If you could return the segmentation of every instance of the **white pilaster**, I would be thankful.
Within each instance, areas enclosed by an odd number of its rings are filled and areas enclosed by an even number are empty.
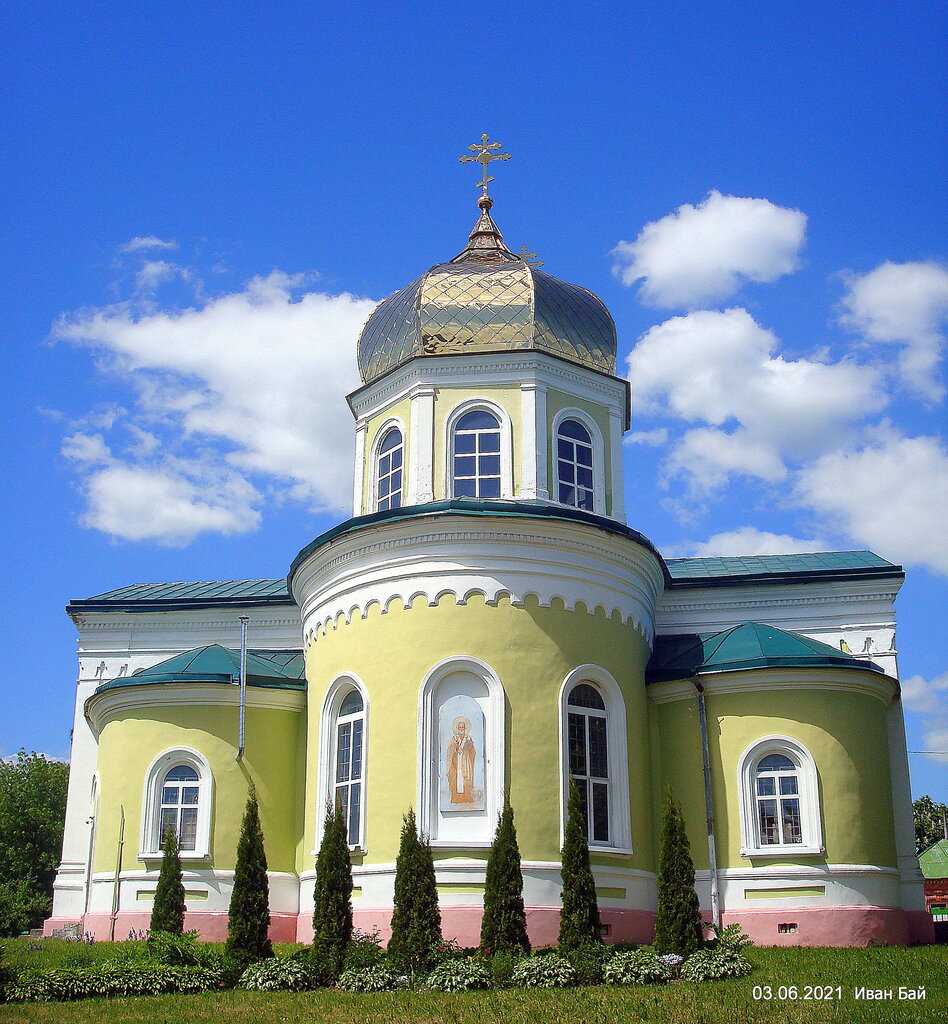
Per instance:
[[[903,713],[901,699],[891,701],[887,713],[887,721],[890,775],[892,794],[896,852],[901,886],[901,904],[904,910],[916,911],[925,909],[924,882],[915,851],[913,812]]]
[[[611,460],[612,508],[607,510],[610,517],[626,523],[626,514],[624,500],[623,434],[623,417],[621,411],[615,407],[610,407],[609,414],[609,437]]]
[[[353,515],[358,516],[364,514],[365,453],[366,447],[367,423],[363,420],[357,423],[355,435],[355,448],[353,490]]]
[[[520,497],[533,500],[549,500],[548,478],[548,452],[547,389],[545,385],[531,381],[521,383],[521,434],[522,440]]]
[[[408,465],[408,485],[407,504],[413,505],[434,501],[433,481],[434,407],[436,388],[432,385],[419,385],[412,390],[411,395]]]

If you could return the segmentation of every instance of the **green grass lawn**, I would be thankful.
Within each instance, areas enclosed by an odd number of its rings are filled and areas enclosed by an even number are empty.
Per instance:
[[[658,1024],[753,1024],[757,1022],[841,1022],[845,1024],[882,1024],[948,1020],[948,947],[845,949],[749,949],[756,970],[747,978],[724,982],[626,988],[604,986],[550,991],[513,990],[450,995],[412,992],[355,994],[324,990],[307,993],[256,993],[237,991],[192,995],[0,1006],[0,1021],[48,1024],[147,1022],[151,1024],[297,1024],[497,1024],[623,1024],[637,1021]],[[855,987],[893,990],[893,1000],[856,1000]],[[833,1000],[803,1000],[805,986],[826,986],[833,989]],[[898,987],[927,989],[925,1001],[898,1000]],[[50,959],[71,951],[54,948],[29,952],[51,967]],[[109,946],[103,942],[82,951],[91,958],[109,959]],[[17,964],[19,941],[6,943],[8,961]],[[773,999],[755,999],[755,986],[771,986]],[[799,991],[795,1000],[779,989],[795,985]],[[62,943],[77,956],[79,943]]]

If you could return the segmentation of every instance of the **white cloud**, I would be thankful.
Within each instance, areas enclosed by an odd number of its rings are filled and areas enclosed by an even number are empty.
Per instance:
[[[172,250],[177,248],[178,244],[176,241],[172,240],[165,241],[153,235],[147,236],[137,236],[133,238],[119,247],[119,252],[126,253],[157,249]]]
[[[806,226],[806,217],[801,211],[777,206],[766,199],[726,196],[714,190],[698,205],[683,204],[673,213],[645,225],[634,242],[620,241],[613,251],[617,259],[614,271],[628,287],[642,279],[639,295],[646,304],[667,308],[691,308],[709,302],[724,300],[736,293],[744,281],[770,282],[797,269]]]
[[[703,542],[691,545],[687,553],[694,557],[725,557],[730,556],[783,554],[826,551],[828,546],[821,540],[808,540],[784,534],[778,534],[760,530],[750,526],[743,526],[736,529],[715,534]]]
[[[915,675],[901,682],[902,699],[906,709],[923,714],[922,736],[923,750],[934,752],[948,752],[948,671],[929,681],[919,675]],[[936,762],[948,764],[948,753],[928,753],[929,759]]]
[[[297,293],[305,279],[278,272],[254,279],[241,291],[206,300],[194,308],[173,311],[126,303],[77,312],[54,325],[53,336],[94,350],[100,368],[133,386],[136,401],[124,427],[131,429],[133,442],[121,452],[115,442],[74,433],[63,449],[84,475],[88,524],[119,537],[181,543],[202,531],[232,532],[254,528],[259,519],[260,483],[272,494],[306,502],[313,510],[345,511],[351,499],[353,424],[343,396],[358,385],[354,348],[359,331],[374,302],[345,294]],[[181,528],[159,510],[129,526],[146,495],[149,502],[173,507]],[[167,455],[155,460],[156,438]]]
[[[944,398],[945,388],[938,366],[946,339],[940,328],[948,313],[948,268],[933,262],[913,262],[901,264],[886,262],[864,275],[847,275],[848,291],[841,302],[847,311],[840,319],[844,325],[863,334],[871,342],[902,345],[898,358],[899,375],[910,390],[929,401],[938,401]]]
[[[179,275],[187,281],[189,275],[188,271],[171,262],[160,260],[147,260],[136,273],[136,288],[140,291],[153,291],[162,282]]]
[[[948,545],[944,542],[948,531],[948,453],[942,440],[932,436],[905,437],[886,424],[870,432],[869,444],[826,453],[800,471],[795,482],[796,500],[817,512],[832,527],[890,559],[904,564],[924,565],[936,572],[948,574]]]
[[[648,431],[632,431],[624,437],[623,443],[627,445],[642,444],[649,446],[660,446],[665,444],[668,439],[668,430],[664,428],[658,428]]]
[[[628,357],[629,375],[638,409],[646,413],[671,415],[687,422],[707,425],[687,432],[677,444],[667,465],[670,472],[689,474],[698,490],[719,488],[732,474],[749,475],[774,483],[785,475],[785,461],[812,457],[850,439],[854,425],[885,406],[887,400],[876,372],[849,359],[833,363],[808,359],[786,360],[777,353],[778,342],[774,334],[756,323],[746,309],[734,308],[723,311],[699,311],[667,320],[646,332]]]

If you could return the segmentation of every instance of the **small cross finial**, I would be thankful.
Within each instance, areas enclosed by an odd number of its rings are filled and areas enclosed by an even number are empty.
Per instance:
[[[477,185],[482,191],[482,196],[487,196],[489,183],[495,179],[487,174],[489,163],[498,160],[506,161],[510,159],[510,154],[496,152],[501,149],[501,142],[490,142],[488,133],[483,133],[479,142],[469,145],[468,149],[475,155],[462,155],[458,160],[463,163],[478,162],[482,167],[482,179]]]
[[[544,266],[544,261],[538,260],[536,252],[528,251],[528,247],[526,245],[522,245],[518,255],[527,263],[538,268]]]

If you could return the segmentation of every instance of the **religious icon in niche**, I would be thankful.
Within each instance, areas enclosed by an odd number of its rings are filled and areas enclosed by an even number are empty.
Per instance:
[[[442,812],[461,812],[484,811],[486,807],[484,791],[484,716],[476,700],[470,696],[460,695],[445,700],[439,708],[439,805]]]

